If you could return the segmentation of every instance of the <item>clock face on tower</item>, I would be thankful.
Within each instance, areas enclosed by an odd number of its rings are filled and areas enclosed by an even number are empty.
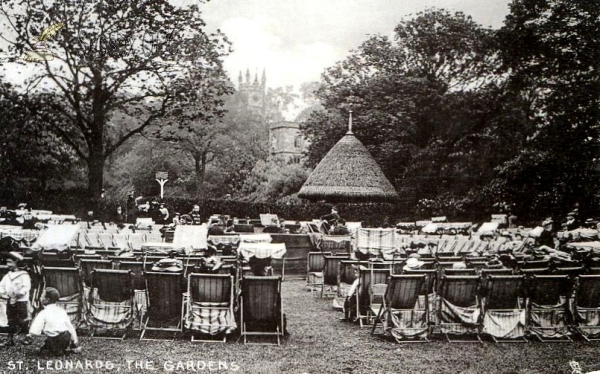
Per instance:
[[[261,95],[258,93],[251,93],[249,96],[249,105],[254,105],[256,106],[261,105]]]

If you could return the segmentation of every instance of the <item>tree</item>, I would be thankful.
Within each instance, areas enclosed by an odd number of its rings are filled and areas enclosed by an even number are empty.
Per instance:
[[[0,145],[0,168],[2,172],[4,188],[0,189],[6,193],[5,198],[11,199],[24,196],[16,196],[19,190],[32,188],[40,190],[46,190],[52,181],[64,182],[69,177],[77,173],[77,168],[73,168],[76,160],[72,151],[55,135],[46,131],[43,124],[50,119],[46,116],[41,102],[35,97],[27,97],[19,94],[9,85],[4,85],[0,99],[0,117],[4,120],[0,121],[0,137],[3,141]],[[24,183],[23,187],[10,186],[16,183]]]
[[[530,209],[541,214],[563,214],[575,204],[580,202],[585,210],[598,198],[594,195],[600,186],[598,165],[600,102],[600,74],[597,67],[600,56],[600,42],[597,37],[600,26],[600,7],[599,2],[538,0],[514,0],[510,5],[511,11],[498,35],[502,53],[503,68],[509,75],[508,88],[527,102],[526,113],[527,120],[534,125],[535,129],[519,153],[499,169],[501,178],[495,182],[496,192],[511,196],[519,201],[527,201]]]
[[[444,10],[429,10],[397,24],[394,40],[378,35],[369,38],[345,60],[328,69],[322,76],[321,86],[316,93],[325,110],[315,111],[301,127],[310,143],[308,161],[309,166],[315,166],[347,130],[348,110],[354,111],[354,131],[375,158],[388,178],[400,189],[403,196],[414,195],[413,200],[437,195],[449,189],[454,194],[465,193],[466,180],[455,183],[451,181],[444,182],[443,176],[456,171],[452,166],[460,156],[461,146],[469,145],[468,137],[475,133],[484,135],[489,130],[485,124],[498,114],[486,109],[496,99],[494,87],[502,78],[494,73],[498,65],[497,51],[494,47],[492,30],[482,28],[469,17],[459,12],[452,14]],[[475,158],[481,154],[477,153],[470,157]]]
[[[26,95],[37,94],[44,100],[44,108],[57,119],[48,123],[48,129],[62,139],[88,167],[88,191],[91,197],[97,197],[103,184],[103,172],[106,159],[132,137],[160,124],[160,120],[167,114],[175,112],[182,96],[194,101],[198,107],[211,108],[215,103],[210,91],[206,94],[200,90],[190,91],[190,86],[182,83],[191,80],[203,82],[205,72],[220,72],[221,58],[228,53],[228,43],[222,33],[206,34],[198,6],[175,8],[166,0],[133,0],[125,3],[112,0],[92,0],[80,2],[56,2],[48,8],[42,0],[6,0],[0,6],[3,28],[16,35],[16,40],[10,40],[7,33],[0,37],[10,43],[9,51],[20,56],[26,46],[33,49],[32,37],[40,35],[48,26],[64,21],[68,25],[47,42],[55,60],[38,63],[38,68],[25,82],[23,89]],[[105,42],[108,35],[121,43]],[[193,112],[203,120],[202,113]],[[51,83],[46,88],[40,82]]]

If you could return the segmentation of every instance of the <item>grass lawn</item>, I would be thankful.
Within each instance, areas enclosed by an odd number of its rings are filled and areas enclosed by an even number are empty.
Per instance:
[[[332,310],[331,301],[312,296],[304,288],[304,281],[288,280],[283,283],[283,303],[291,335],[279,346],[244,345],[231,338],[229,343],[190,343],[189,340],[140,342],[133,338],[123,341],[101,340],[82,337],[83,353],[56,358],[38,357],[37,352],[43,341],[37,338],[34,345],[0,349],[0,373],[113,373],[117,372],[130,373],[163,372],[182,373],[315,373],[436,373],[572,373],[569,361],[577,361],[584,372],[600,370],[600,343],[562,343],[546,344],[537,342],[527,344],[459,343],[435,342],[420,344],[401,344],[370,335],[370,329],[336,320],[338,314]],[[64,369],[69,360],[75,369]],[[23,362],[19,371],[17,361]]]

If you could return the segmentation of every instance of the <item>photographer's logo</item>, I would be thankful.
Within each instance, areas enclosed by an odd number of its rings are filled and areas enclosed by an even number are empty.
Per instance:
[[[571,368],[571,374],[600,374],[600,371],[584,372],[583,371],[580,365],[577,361],[570,361],[569,364]]]
[[[27,62],[35,62],[50,61],[54,60],[54,54],[49,50],[46,41],[56,34],[59,30],[65,26],[65,23],[61,22],[52,25],[44,30],[40,36],[36,39],[37,41],[34,47],[34,51],[29,51],[23,56],[23,60]]]

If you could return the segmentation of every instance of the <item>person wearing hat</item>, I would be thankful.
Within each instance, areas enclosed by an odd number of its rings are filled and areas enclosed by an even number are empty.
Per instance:
[[[191,211],[187,214],[191,217],[193,226],[194,225],[201,225],[202,221],[201,218],[200,209],[199,205],[194,205],[192,211]]]
[[[340,215],[338,213],[337,206],[336,208],[335,206],[331,208],[331,213],[320,217],[321,221],[323,221],[327,223],[327,224],[326,228],[328,233],[330,229],[331,229],[336,226],[341,219]]]
[[[24,258],[19,252],[9,252],[9,256],[7,260],[9,271],[0,282],[0,296],[7,299],[6,313],[8,322],[8,340],[1,345],[6,347],[15,345],[14,334],[27,333],[28,324],[30,320],[29,311],[29,297],[31,286],[31,278],[25,269]],[[27,338],[22,341],[23,344],[30,344],[31,340]]]
[[[563,226],[566,231],[571,231],[575,230],[579,228],[579,224],[576,219],[576,215],[575,212],[569,212],[567,215],[567,219]]]
[[[66,311],[56,304],[60,299],[60,294],[58,290],[51,287],[47,287],[42,297],[41,302],[44,308],[36,317],[32,323],[29,332],[30,335],[44,335],[47,337],[44,344],[39,352],[48,352],[54,355],[63,355],[72,346],[71,352],[77,353],[81,352],[76,331]]]
[[[411,257],[407,259],[406,264],[403,268],[404,271],[408,271],[417,270],[421,269],[425,262],[420,261],[419,258]]]
[[[543,230],[538,239],[539,246],[546,246],[553,249],[556,247],[554,240],[554,236],[552,231],[553,229],[553,222],[552,218],[548,218],[542,222],[542,226],[544,230]]]

